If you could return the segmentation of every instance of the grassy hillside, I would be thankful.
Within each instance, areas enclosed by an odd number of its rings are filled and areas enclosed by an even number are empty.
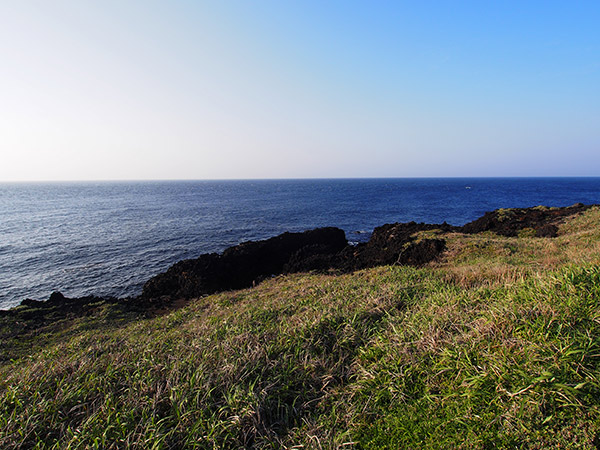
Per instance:
[[[168,311],[139,312],[123,304],[98,303],[83,316],[48,313],[46,320],[32,323],[27,307],[0,319],[0,448],[313,448],[318,449],[341,448],[482,448],[600,448],[600,209],[594,208],[567,221],[554,239],[531,237],[526,230],[513,239],[489,233],[474,235],[446,234],[448,248],[441,260],[422,268],[387,266],[346,275],[301,274],[274,278],[248,290],[222,293],[188,302]]]

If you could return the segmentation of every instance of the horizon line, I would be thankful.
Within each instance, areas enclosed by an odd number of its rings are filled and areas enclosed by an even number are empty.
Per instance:
[[[492,176],[384,176],[330,177],[279,177],[233,178],[165,178],[99,179],[50,179],[28,180],[0,180],[0,184],[54,183],[122,183],[145,182],[176,182],[227,181],[294,181],[313,180],[317,181],[336,180],[380,180],[411,179],[533,179],[531,178],[544,179],[573,178],[600,178],[600,175],[510,175],[506,176],[500,175]]]

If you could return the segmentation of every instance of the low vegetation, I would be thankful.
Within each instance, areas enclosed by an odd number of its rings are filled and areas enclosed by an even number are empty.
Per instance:
[[[0,318],[0,449],[35,448],[102,449],[339,448],[376,449],[600,448],[600,209],[594,208],[561,224],[557,237],[549,239],[523,233],[517,238],[492,234],[446,234],[447,249],[442,258],[426,267],[386,266],[345,275],[297,274],[272,278],[251,289],[227,292],[190,301],[166,311],[142,312],[121,303],[98,303],[84,315],[73,315],[29,324],[26,309]]]

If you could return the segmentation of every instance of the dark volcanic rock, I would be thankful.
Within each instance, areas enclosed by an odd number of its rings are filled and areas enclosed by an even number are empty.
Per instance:
[[[94,296],[87,296],[76,298],[69,298],[64,296],[61,292],[55,291],[49,297],[47,301],[41,301],[29,299],[24,299],[20,305],[37,308],[67,308],[76,309],[89,304],[105,301],[115,301],[118,299],[110,298],[105,298]]]
[[[487,213],[482,217],[461,227],[452,226],[448,224],[402,223],[388,224],[375,228],[369,241],[355,246],[349,245],[342,230],[337,228],[321,228],[299,233],[287,233],[262,241],[249,241],[227,249],[221,254],[203,254],[199,258],[181,261],[170,267],[167,271],[152,278],[144,285],[142,295],[135,299],[108,299],[91,296],[79,298],[67,298],[59,292],[54,292],[46,302],[27,299],[22,302],[21,307],[6,311],[0,311],[0,316],[13,314],[12,310],[24,317],[53,317],[56,313],[64,315],[90,313],[101,302],[118,302],[131,310],[145,310],[152,305],[161,307],[173,300],[197,297],[221,291],[249,287],[272,275],[315,270],[321,271],[348,272],[377,266],[394,264],[421,265],[436,259],[447,247],[442,233],[456,232],[475,233],[490,231],[507,236],[517,236],[521,232],[541,237],[555,237],[558,231],[558,227],[566,217],[581,213],[596,205],[584,205],[579,203],[569,207],[555,208],[540,207],[520,209],[502,209]],[[423,236],[416,238],[415,233],[434,230],[441,232],[431,237]]]
[[[79,316],[90,313],[100,304],[107,303],[118,303],[125,305],[129,299],[120,299],[109,297],[86,296],[77,298],[71,298],[65,297],[61,292],[53,292],[46,301],[42,301],[30,299],[25,299],[21,302],[20,306],[0,313],[0,315],[17,316],[32,322],[39,323],[57,320],[70,316]]]
[[[423,239],[423,240],[412,242],[406,245],[404,249],[399,255],[397,262],[404,265],[412,265],[417,266],[422,265],[431,261],[438,257],[446,248],[446,241],[442,239]]]
[[[491,231],[504,236],[517,236],[521,230],[532,229],[537,237],[556,237],[558,230],[558,226],[566,217],[581,213],[593,206],[578,203],[569,207],[551,208],[541,206],[529,208],[499,209],[491,212],[487,212],[480,218],[461,227],[460,231],[467,233],[478,233],[486,231]]]
[[[372,267],[399,263],[403,264],[420,265],[432,260],[445,249],[445,241],[438,239],[424,239],[416,243],[413,234],[424,231],[439,230],[443,232],[455,231],[456,227],[446,224],[430,224],[410,222],[402,223],[388,224],[375,228],[370,240],[366,243],[346,248],[340,256],[338,266],[341,270],[350,271]]]
[[[50,296],[47,301],[42,301],[30,299],[26,299],[21,302],[21,306],[26,306],[34,308],[45,308],[60,307],[65,305],[69,303],[79,303],[79,299],[69,299],[64,296],[61,292],[55,291]]]
[[[179,298],[192,298],[221,291],[249,287],[271,275],[315,270],[349,272],[360,269],[390,264],[402,264],[421,265],[434,259],[445,250],[445,241],[441,239],[423,239],[416,242],[413,236],[416,232],[432,230],[451,231],[456,229],[448,224],[436,225],[411,222],[384,225],[375,229],[371,238],[367,243],[354,246],[348,245],[343,231],[336,228],[322,228],[299,233],[286,233],[264,241],[246,242],[227,249],[221,254],[205,254],[196,259],[180,261],[166,271],[149,280],[144,286],[141,301],[164,301]]]
[[[348,245],[343,230],[331,227],[311,230],[301,233],[287,233],[262,241],[249,241],[227,249],[221,254],[205,254],[196,259],[181,261],[148,281],[144,286],[141,298],[147,300],[165,297],[176,298],[190,298],[225,290],[245,288],[272,275],[301,270],[308,270],[322,267],[320,257],[334,255]]]
[[[60,305],[64,304],[69,301],[68,300],[61,292],[55,291],[50,296],[47,302],[48,303],[54,305]]]

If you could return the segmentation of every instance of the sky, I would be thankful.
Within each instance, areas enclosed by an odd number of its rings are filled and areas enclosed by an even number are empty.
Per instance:
[[[0,181],[402,177],[575,176],[600,176],[600,3],[596,1],[411,1],[252,1],[24,0],[0,3]]]

